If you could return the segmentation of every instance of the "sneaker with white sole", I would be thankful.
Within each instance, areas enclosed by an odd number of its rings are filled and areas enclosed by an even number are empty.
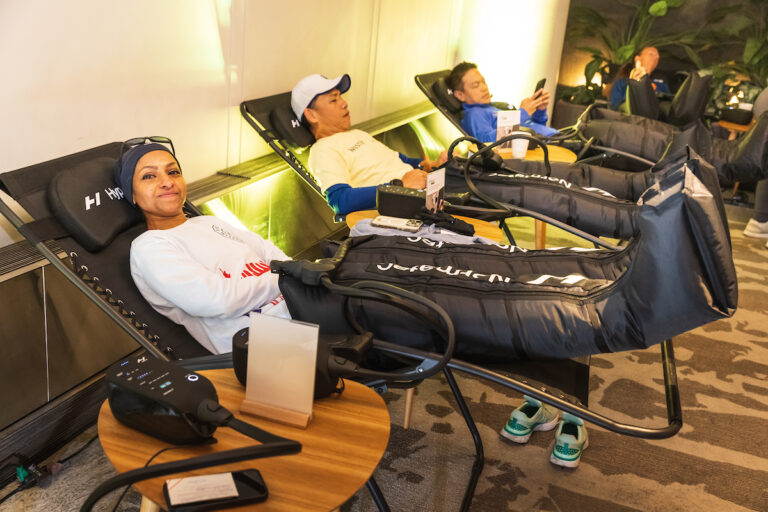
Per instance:
[[[579,464],[582,453],[588,446],[588,435],[585,427],[580,419],[573,417],[566,418],[564,414],[564,419],[559,422],[556,433],[554,445],[550,458],[550,462],[556,465],[569,468],[576,468]]]
[[[768,221],[762,222],[757,222],[754,218],[750,218],[743,232],[744,235],[749,237],[756,238],[768,238]]]
[[[559,413],[556,409],[544,404],[539,401],[524,395],[525,402],[512,412],[508,421],[500,432],[500,435],[513,442],[521,444],[526,443],[529,439],[533,431],[548,431],[552,429],[557,425],[559,418]]]

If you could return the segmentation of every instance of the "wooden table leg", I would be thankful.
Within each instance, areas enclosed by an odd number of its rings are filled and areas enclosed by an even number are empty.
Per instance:
[[[142,497],[140,512],[160,512],[161,510],[160,506],[153,501],[143,496]]]
[[[534,224],[535,232],[535,249],[544,249],[546,246],[546,223],[535,218]]]
[[[409,429],[412,409],[413,405],[413,399],[415,392],[415,387],[411,387],[406,389],[405,401],[405,405],[403,425],[403,429]]]

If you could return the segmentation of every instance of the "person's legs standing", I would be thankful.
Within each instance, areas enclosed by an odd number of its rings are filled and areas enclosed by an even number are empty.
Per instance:
[[[757,238],[764,238],[768,239],[768,179],[763,179],[757,183],[756,191],[754,213],[753,218],[750,219],[744,231],[745,236]]]

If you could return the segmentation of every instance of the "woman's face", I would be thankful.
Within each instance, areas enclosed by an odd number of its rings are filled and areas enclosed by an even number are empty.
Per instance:
[[[171,153],[159,150],[149,152],[138,161],[133,177],[133,200],[143,212],[148,222],[153,218],[157,219],[175,217],[182,214],[182,209],[186,196],[186,183],[177,162]]]

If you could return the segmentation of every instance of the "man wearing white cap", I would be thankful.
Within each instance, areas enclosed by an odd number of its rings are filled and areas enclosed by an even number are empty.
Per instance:
[[[414,188],[424,188],[426,184],[426,172],[418,167],[429,170],[433,166],[442,163],[410,159],[387,147],[362,130],[350,130],[351,121],[347,103],[342,96],[350,87],[350,77],[346,74],[331,80],[318,74],[304,77],[294,88],[291,97],[291,106],[298,119],[307,125],[317,141],[310,150],[309,165],[330,205],[337,213],[344,214],[354,211],[374,208],[376,201],[376,186],[397,179],[402,180],[404,186]]]

